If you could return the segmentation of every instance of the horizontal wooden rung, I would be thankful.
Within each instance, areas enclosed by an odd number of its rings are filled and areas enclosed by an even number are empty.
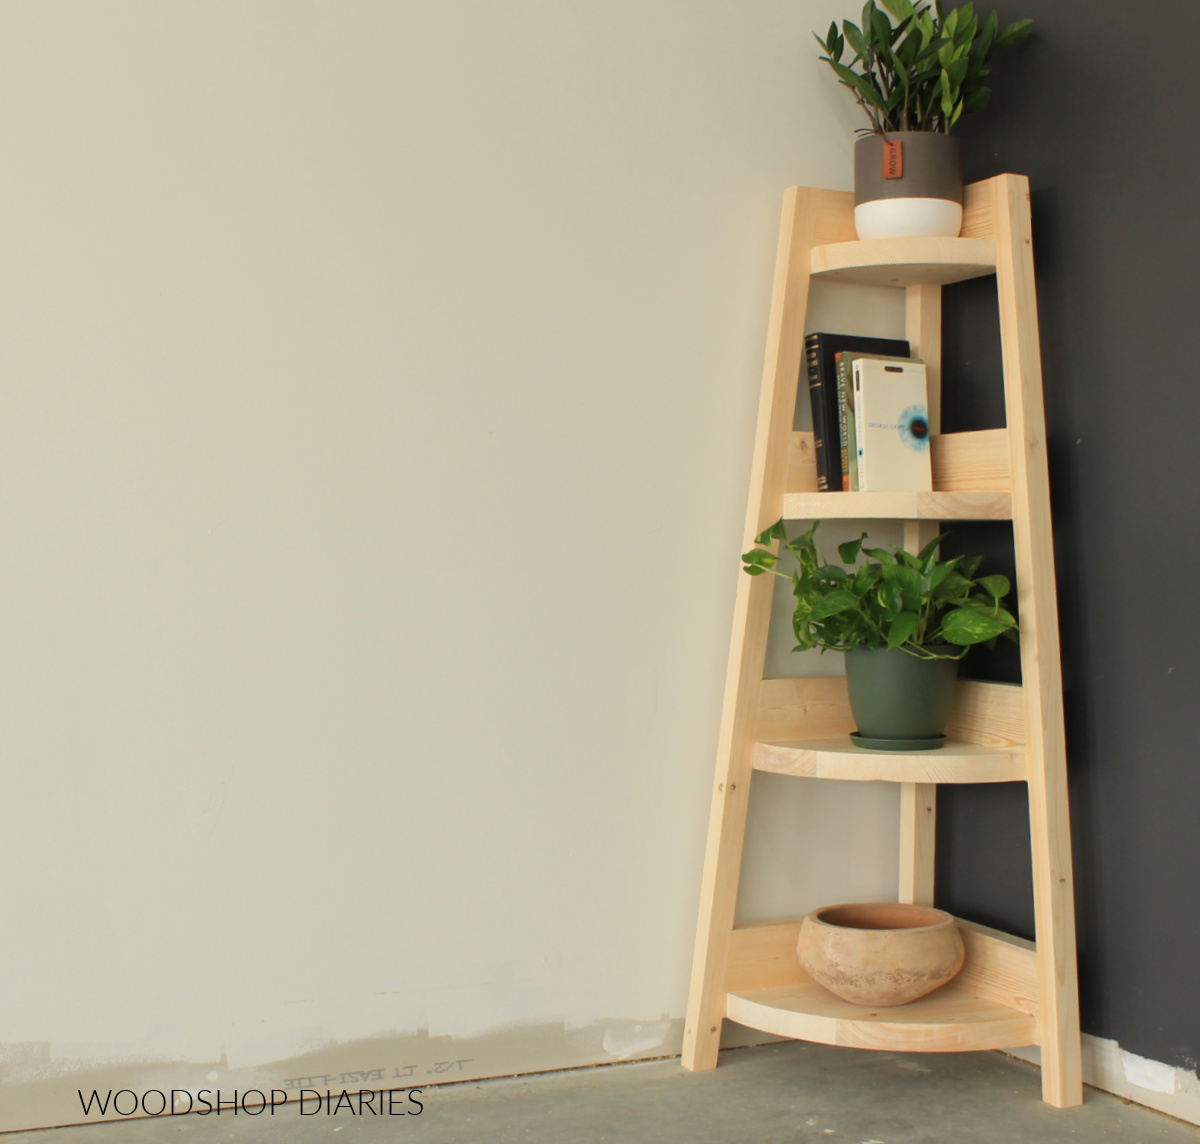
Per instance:
[[[790,743],[801,741],[840,739],[849,746],[848,734],[857,728],[851,710],[844,676],[762,680],[754,735],[758,743]],[[953,741],[981,746],[999,754],[1018,753],[1026,742],[1021,686],[959,679],[946,735]],[[926,779],[913,779],[904,781],[935,781]]]
[[[1033,1016],[1039,1013],[1037,956],[1035,943],[959,918],[958,923],[964,943],[966,956],[963,969],[955,980],[972,993],[1001,1003]]]
[[[1004,428],[976,432],[934,435],[930,440],[933,489],[937,492],[981,491],[988,492],[1008,492],[1011,486],[1008,432]],[[785,493],[813,493],[818,491],[817,474],[813,434],[805,431],[792,432],[789,443],[785,483]],[[823,502],[817,502],[813,511],[819,511]]]
[[[971,432],[933,435],[930,440],[933,488],[942,491],[991,490],[1011,490],[1009,438],[1006,428]]]
[[[818,483],[813,432],[795,431],[789,437],[784,488],[786,492],[818,492]]]
[[[923,492],[906,491],[789,493],[783,496],[782,517],[787,520],[849,519],[879,519],[940,521],[961,520],[1007,520],[1012,518],[1012,497],[1009,491],[964,490]]]
[[[948,737],[999,750],[1024,746],[1027,741],[1025,726],[1025,710],[1021,685],[959,679],[954,702],[947,728]]]
[[[993,178],[966,185],[964,189],[963,216],[960,237],[995,239],[995,220],[997,180]]]

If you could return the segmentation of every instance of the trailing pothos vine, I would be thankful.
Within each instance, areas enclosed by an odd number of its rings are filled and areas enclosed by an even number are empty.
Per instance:
[[[1001,604],[1012,587],[1007,577],[997,574],[975,578],[982,557],[957,556],[945,561],[938,560],[938,547],[948,534],[937,536],[915,555],[900,548],[864,548],[867,533],[837,548],[843,565],[828,563],[813,540],[819,520],[800,536],[789,540],[781,519],[757,537],[755,548],[742,555],[744,571],[753,576],[768,572],[791,580],[796,601],[792,624],[798,651],[819,647],[824,650],[849,651],[857,647],[898,649],[923,659],[960,659],[973,644],[992,644],[1002,636],[1016,641],[1017,621]],[[773,549],[776,540],[795,557],[796,569],[789,573],[776,569],[781,557]]]

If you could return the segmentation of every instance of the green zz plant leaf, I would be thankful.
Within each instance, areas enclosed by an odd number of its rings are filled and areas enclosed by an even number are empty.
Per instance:
[[[948,533],[934,538],[917,555],[891,545],[890,549],[864,546],[867,534],[838,546],[839,564],[828,564],[814,540],[819,521],[798,537],[789,539],[782,519],[755,538],[755,547],[742,555],[744,572],[754,576],[768,572],[791,581],[795,602],[792,620],[797,650],[849,651],[857,647],[900,649],[919,658],[959,659],[976,643],[993,644],[1001,636],[1016,641],[1018,626],[1014,616],[1001,605],[1012,589],[1008,578],[998,573],[975,578],[982,557],[957,556],[945,561],[938,560],[938,548]],[[778,568],[785,550],[794,558],[794,570],[782,571]]]
[[[813,33],[824,53],[819,58],[830,65],[839,81],[850,90],[871,124],[866,132],[921,131],[949,132],[962,115],[984,110],[990,99],[987,63],[996,49],[1019,42],[1030,35],[1034,21],[1025,18],[1001,27],[994,11],[981,23],[972,1],[945,12],[940,0],[933,6],[923,0],[881,0],[882,10],[874,0],[867,0],[859,24],[844,20],[840,29],[832,22],[824,39]],[[848,46],[853,55],[843,61]]]

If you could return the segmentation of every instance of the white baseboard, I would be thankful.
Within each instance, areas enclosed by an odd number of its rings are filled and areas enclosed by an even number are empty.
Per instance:
[[[1142,1057],[1122,1049],[1116,1041],[1084,1034],[1082,1038],[1083,1078],[1086,1084],[1159,1111],[1181,1120],[1200,1125],[1200,1080],[1194,1072]],[[1033,1047],[1009,1050],[1009,1055],[1040,1065],[1040,1049]]]

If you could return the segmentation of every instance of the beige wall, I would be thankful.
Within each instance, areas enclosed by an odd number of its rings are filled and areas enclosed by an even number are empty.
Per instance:
[[[809,32],[856,6],[837,0],[504,0],[144,0],[4,0],[0,12],[0,718],[5,782],[0,807],[0,912],[6,920],[0,1038],[8,1126],[63,1121],[81,1075],[126,1082],[296,1076],[352,1061],[472,1058],[455,1076],[678,1051],[781,191],[790,183],[848,187],[855,110],[818,65]],[[774,916],[845,896],[888,893],[894,874],[893,792],[782,783],[752,819],[747,915]],[[819,301],[832,328],[898,329],[898,308],[885,290],[866,315],[833,293]],[[815,861],[848,812],[872,845],[836,866]]]

